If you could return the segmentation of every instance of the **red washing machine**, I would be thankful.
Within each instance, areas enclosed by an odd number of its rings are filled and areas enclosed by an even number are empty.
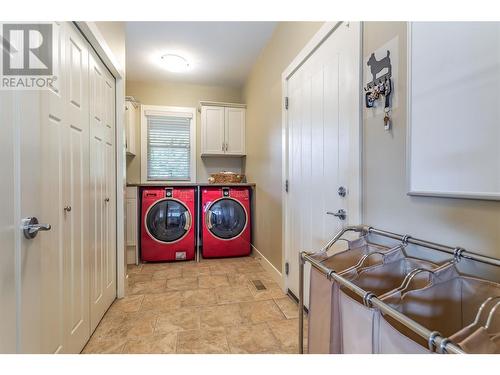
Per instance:
[[[196,239],[195,220],[196,205],[195,200],[195,188],[189,187],[167,187],[163,188],[147,188],[142,191],[141,257],[142,261],[163,261],[190,260],[195,258]]]
[[[202,218],[202,255],[206,258],[226,257],[245,256],[250,254],[251,250],[251,232],[250,189],[243,187],[203,187],[201,196],[203,217]]]

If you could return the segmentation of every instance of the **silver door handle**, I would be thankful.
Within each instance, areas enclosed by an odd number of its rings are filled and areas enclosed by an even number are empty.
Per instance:
[[[21,227],[23,230],[24,237],[27,239],[32,239],[36,237],[39,231],[47,231],[51,230],[51,225],[49,224],[39,224],[38,219],[35,217],[28,217],[23,219],[22,220],[22,225]]]
[[[341,220],[345,220],[347,215],[347,213],[344,209],[340,209],[336,212],[333,212],[327,211],[326,214],[331,215],[337,217]]]

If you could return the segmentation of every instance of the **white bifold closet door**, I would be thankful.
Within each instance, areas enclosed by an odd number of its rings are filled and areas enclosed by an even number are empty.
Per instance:
[[[41,300],[43,317],[42,322],[42,351],[50,353],[61,352],[71,353],[80,351],[88,339],[90,330],[89,307],[89,196],[88,192],[89,180],[89,103],[88,80],[88,46],[77,30],[68,24],[57,24],[56,41],[58,45],[57,58],[59,66],[59,74],[55,89],[42,93],[42,127],[41,131],[42,157],[42,166],[41,177],[43,197],[41,201],[44,220],[52,225],[52,230],[39,236],[42,242],[42,286]]]
[[[360,25],[356,22],[349,24],[344,23],[337,27],[291,75],[286,81],[286,93],[288,97],[287,126],[287,175],[289,183],[289,191],[287,195],[287,206],[285,237],[285,243],[289,272],[286,285],[291,292],[298,296],[299,278],[299,252],[304,251],[318,251],[347,222],[353,223],[358,219],[354,203],[358,198],[358,190],[349,172],[349,167],[353,161],[351,143],[356,132],[352,130],[359,126],[359,83]],[[343,208],[347,213],[347,220],[343,221],[330,214],[338,211]],[[306,267],[305,305],[308,305],[309,273]],[[347,196],[339,197],[338,190],[341,186],[347,189]]]
[[[41,200],[43,221],[52,224],[52,230],[40,234],[34,241],[41,240],[41,353],[77,353],[81,351],[104,313],[116,296],[116,272],[114,180],[115,173],[114,158],[114,79],[105,69],[79,31],[70,23],[55,24],[54,35],[58,69],[58,78],[54,89],[41,93]],[[91,78],[96,65],[101,72],[100,89],[95,93]],[[96,117],[100,120],[99,136],[102,141],[99,147],[95,147]],[[95,180],[100,184],[98,189]]]
[[[100,320],[116,296],[115,205],[115,184],[114,132],[115,114],[114,108],[115,94],[114,79],[95,54],[90,53],[90,90],[91,134],[90,143],[91,165],[91,249],[90,253],[91,271],[90,280],[91,308],[91,325],[92,331],[96,328]]]

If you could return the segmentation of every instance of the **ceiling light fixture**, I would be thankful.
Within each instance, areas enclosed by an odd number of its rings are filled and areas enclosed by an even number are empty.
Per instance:
[[[161,57],[162,61],[166,69],[172,72],[181,72],[185,71],[189,68],[189,64],[187,60],[183,57],[175,54],[166,54],[162,56]]]

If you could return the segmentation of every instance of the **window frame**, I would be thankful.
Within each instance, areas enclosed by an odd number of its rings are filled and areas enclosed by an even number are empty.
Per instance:
[[[196,129],[197,115],[196,108],[192,107],[178,107],[168,106],[146,105],[141,105],[141,183],[157,184],[168,183],[196,183],[196,147],[197,143],[196,136]],[[184,114],[191,113],[190,134],[190,176],[189,180],[148,180],[148,129],[147,127],[148,123],[146,113],[147,111],[154,112],[164,112],[170,114],[180,113]]]

